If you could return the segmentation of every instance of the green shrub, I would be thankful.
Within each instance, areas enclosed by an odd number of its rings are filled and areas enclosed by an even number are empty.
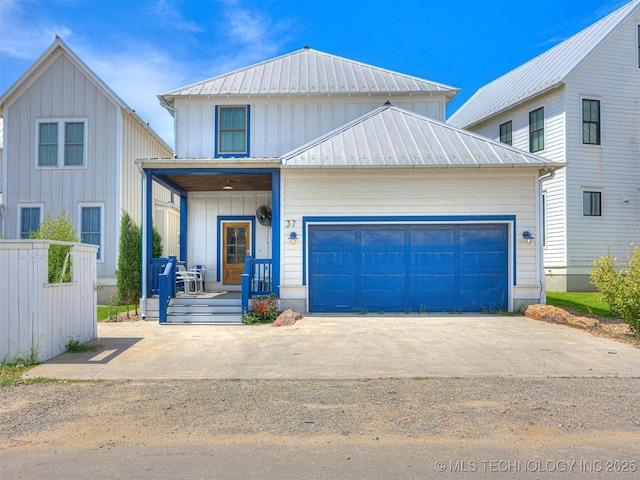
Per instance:
[[[137,303],[140,297],[141,285],[141,244],[142,240],[140,227],[134,222],[126,211],[122,211],[119,246],[118,271],[116,271],[118,295],[120,303],[127,305],[127,318],[130,318],[128,306],[132,304],[136,305],[136,316],[137,314]]]
[[[30,238],[37,239],[44,239],[71,242],[78,242],[79,240],[75,228],[68,215],[63,208],[57,217],[51,217],[47,212],[44,219],[40,224],[37,231],[32,234]],[[72,281],[72,268],[70,254],[70,246],[62,245],[50,245],[48,253],[48,283],[60,283]]]
[[[152,224],[152,258],[161,258],[163,250],[162,241],[162,237],[160,233],[154,224]]]
[[[640,247],[632,244],[631,249],[627,252],[628,263],[619,265],[618,258],[611,258],[611,252],[595,261],[591,273],[591,281],[602,294],[604,299],[608,303],[613,314],[620,317],[628,324],[635,335],[640,337]]]
[[[251,325],[257,323],[271,323],[278,317],[279,313],[277,309],[277,296],[273,293],[268,296],[261,296],[251,300],[250,311],[242,315],[242,322],[248,325]]]

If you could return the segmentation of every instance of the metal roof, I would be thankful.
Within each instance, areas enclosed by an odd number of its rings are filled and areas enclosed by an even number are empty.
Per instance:
[[[387,103],[371,112],[320,138],[282,156],[282,165],[308,167],[385,167],[497,167],[538,166],[542,168],[564,167],[564,163],[555,162],[510,146],[391,105]]]
[[[634,0],[621,8],[535,58],[481,88],[448,119],[448,123],[457,127],[465,128],[507,109],[525,100],[564,83],[580,64],[640,5],[640,0]]]
[[[211,95],[233,95],[316,94],[348,94],[359,93],[382,94],[395,93],[444,92],[450,100],[460,90],[454,87],[395,72],[321,52],[310,48],[305,48],[247,67],[159,95],[159,97],[169,101],[174,96]]]

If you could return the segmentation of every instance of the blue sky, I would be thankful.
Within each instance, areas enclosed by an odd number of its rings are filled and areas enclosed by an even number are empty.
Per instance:
[[[172,146],[173,118],[160,106],[155,95],[298,49],[305,45],[329,53],[454,86],[463,89],[447,108],[449,116],[481,86],[545,51],[625,4],[627,0],[426,0],[419,1],[243,0],[0,0],[0,92],[4,93],[59,35],[84,61],[100,77]]]

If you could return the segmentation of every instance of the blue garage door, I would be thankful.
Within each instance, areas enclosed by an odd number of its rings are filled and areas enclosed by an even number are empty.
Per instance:
[[[309,311],[314,312],[477,312],[489,310],[506,310],[508,303],[508,229],[506,224],[494,224],[386,225],[310,225],[308,238],[309,260]]]

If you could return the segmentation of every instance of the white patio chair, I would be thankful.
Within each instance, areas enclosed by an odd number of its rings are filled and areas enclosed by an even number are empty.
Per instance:
[[[181,286],[183,291],[186,295],[202,293],[204,280],[199,272],[191,271],[187,270],[184,265],[178,264],[176,270],[176,285],[179,290]]]

